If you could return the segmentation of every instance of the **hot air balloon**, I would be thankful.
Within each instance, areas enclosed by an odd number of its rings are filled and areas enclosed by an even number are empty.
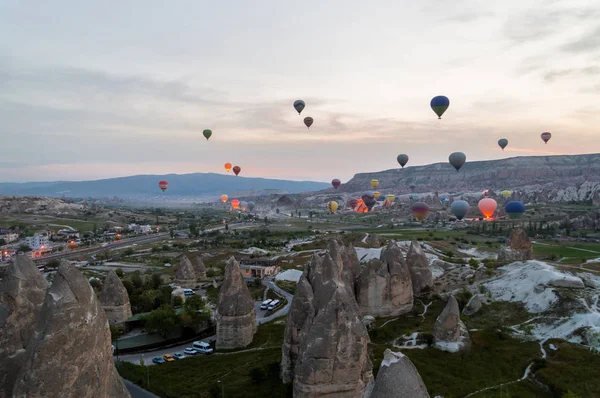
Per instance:
[[[298,113],[300,115],[303,110],[305,107],[305,102],[302,100],[296,100],[295,102],[294,100],[293,106]]]
[[[234,165],[233,170],[234,173],[237,177],[238,175],[241,171],[241,167],[237,166],[235,166]]]
[[[376,202],[373,191],[364,191],[363,194],[361,198],[368,209],[371,210],[375,204]]]
[[[399,164],[400,164],[402,168],[406,165],[409,159],[408,155],[404,154],[400,154],[397,156],[397,160]]]
[[[457,173],[464,164],[465,164],[466,160],[466,156],[464,153],[460,152],[453,152],[449,157],[449,162],[457,171]]]
[[[411,194],[410,196],[409,194],[409,199],[414,200],[419,200],[420,198],[421,197],[417,194]]]
[[[352,209],[355,209],[357,207],[358,203],[358,199],[351,199],[347,202],[348,206]]]
[[[166,190],[168,186],[168,182],[164,180],[160,181],[159,181],[158,185],[160,189],[164,192]]]
[[[78,245],[73,241],[71,241],[68,246],[70,249],[74,249],[77,248]]]
[[[450,200],[446,197],[443,197],[440,199],[442,203],[446,203]]]
[[[551,133],[549,132],[543,132],[541,135],[542,140],[547,144],[547,143],[551,138]]]
[[[373,195],[376,201],[377,200],[380,198],[381,194],[379,191],[375,191],[374,190]]]
[[[430,105],[433,111],[438,115],[438,119],[441,119],[441,117],[445,111],[446,111],[449,106],[449,99],[445,96],[436,96],[431,100]]]
[[[498,140],[498,145],[501,147],[502,151],[508,144],[508,140],[504,138]]]
[[[238,199],[234,199],[232,200],[231,201],[231,206],[234,208],[232,209],[237,209],[239,208],[240,202]]]
[[[362,198],[357,201],[356,212],[361,213],[367,213],[369,210],[367,206],[364,202]]]
[[[395,199],[395,195],[393,194],[387,194],[386,197],[386,201],[385,205],[387,206],[391,206],[394,203]]]
[[[225,163],[224,167],[227,172],[229,172],[231,170],[232,166],[232,164],[230,163]]]
[[[306,128],[310,128],[314,121],[312,117],[308,117],[304,118],[304,124],[308,127]]]
[[[242,201],[241,203],[240,201],[240,207],[243,212],[245,212],[247,210],[248,204],[246,201]]]
[[[333,179],[331,183],[334,188],[336,189],[341,185],[341,181],[338,179]]]
[[[222,196],[221,194],[221,199],[222,203],[226,203],[228,200],[228,195],[224,194]]]
[[[508,190],[503,190],[501,193],[501,195],[505,198],[507,198],[511,196],[512,194],[512,192]]]
[[[379,181],[377,179],[372,179],[370,182],[370,184],[374,190],[376,188],[379,186]]]
[[[478,207],[480,211],[484,216],[487,219],[491,218],[494,213],[495,212],[497,207],[497,203],[494,199],[490,198],[484,198],[479,201],[478,206]]]
[[[255,207],[255,203],[251,201],[249,202],[248,203],[248,211],[252,212]]]
[[[416,187],[416,185],[414,184],[410,184],[409,189],[410,187],[411,191],[415,191],[414,190]]]
[[[456,216],[458,220],[462,220],[467,213],[468,213],[470,206],[466,201],[462,200],[458,200],[458,201],[453,202],[451,206],[450,207],[451,212]]]
[[[519,201],[511,201],[506,204],[505,208],[506,212],[511,219],[517,219],[521,217],[525,211],[525,207],[523,203]]]
[[[335,213],[337,211],[338,207],[338,203],[335,201],[330,201],[329,203],[328,201],[327,207],[331,214]]]
[[[415,217],[420,222],[426,217],[429,212],[429,206],[425,203],[421,202],[417,202],[412,205],[412,213]]]
[[[209,129],[205,129],[203,132],[203,136],[208,140],[211,136],[212,135],[212,131]]]
[[[482,192],[482,196],[487,196],[489,192],[489,189],[487,189]]]

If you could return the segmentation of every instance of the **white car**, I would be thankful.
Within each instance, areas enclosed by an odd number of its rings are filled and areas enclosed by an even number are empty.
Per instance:
[[[202,341],[196,341],[193,343],[193,347],[198,353],[205,354],[211,354],[213,353],[213,349],[211,348],[210,344],[207,343]]]
[[[184,350],[184,354],[189,355],[194,355],[198,354],[198,351],[193,348],[185,348]]]

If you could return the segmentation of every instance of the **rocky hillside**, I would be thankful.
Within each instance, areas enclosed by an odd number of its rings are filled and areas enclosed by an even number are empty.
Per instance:
[[[25,197],[3,196],[0,195],[0,213],[25,213],[48,214],[79,214],[86,211],[86,205],[84,204],[69,203],[59,199],[44,197],[37,197],[33,196]]]

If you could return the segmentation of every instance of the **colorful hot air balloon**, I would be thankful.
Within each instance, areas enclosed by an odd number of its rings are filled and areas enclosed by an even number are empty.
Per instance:
[[[379,185],[379,181],[377,179],[373,179],[370,181],[370,185],[371,185],[373,189],[376,189]]]
[[[457,173],[464,164],[465,164],[466,160],[466,156],[464,153],[460,152],[453,152],[449,157],[449,162],[457,171]]]
[[[431,100],[430,105],[433,111],[438,115],[438,119],[441,119],[441,117],[445,111],[446,111],[449,106],[449,99],[445,96],[436,96]]]
[[[228,195],[224,194],[222,196],[221,194],[221,199],[222,203],[226,203],[228,200]]]
[[[395,199],[395,195],[393,194],[388,194],[387,193],[386,198],[385,206],[390,206],[394,203]]]
[[[293,106],[298,113],[300,115],[303,110],[305,107],[305,102],[302,100],[296,100],[295,102],[294,100]]]
[[[358,203],[358,199],[353,199],[355,198],[348,200],[347,204],[351,209],[355,209],[357,207]]]
[[[230,163],[225,163],[224,167],[227,172],[229,172],[231,170],[232,166],[232,164]]]
[[[248,204],[246,201],[242,201],[241,203],[240,201],[240,207],[243,212],[245,212],[247,210]]]
[[[248,204],[248,211],[252,212],[255,207],[255,203],[251,201],[249,201]]]
[[[73,241],[71,241],[68,245],[68,246],[70,249],[74,249],[77,248],[78,245]]]
[[[541,134],[541,138],[547,145],[547,143],[551,138],[551,133],[549,132],[544,132]]]
[[[160,189],[164,192],[166,190],[168,186],[168,182],[164,180],[160,181],[159,181],[158,185]]]
[[[489,192],[489,190],[487,189],[482,192],[482,196],[487,196]]]
[[[367,206],[364,202],[363,199],[359,199],[357,203],[356,210],[356,212],[361,213],[367,213],[369,210]]]
[[[504,138],[498,140],[498,144],[501,148],[503,151],[505,148],[508,144],[508,140]]]
[[[496,210],[497,206],[497,202],[494,199],[490,198],[484,198],[479,201],[478,206],[479,209],[486,219],[490,219]]]
[[[421,222],[427,215],[429,212],[429,207],[426,203],[420,202],[418,202],[413,204],[411,209],[413,214],[417,220]]]
[[[375,191],[374,190],[373,195],[376,201],[377,200],[378,200],[381,195],[382,194],[378,191]]]
[[[203,136],[208,140],[211,136],[212,135],[212,131],[209,129],[205,129],[203,132]]]
[[[468,213],[470,206],[466,201],[462,200],[458,200],[458,201],[453,202],[451,206],[450,207],[451,212],[456,216],[458,220],[462,220],[467,213]]]
[[[375,204],[376,202],[373,191],[365,191],[362,196],[361,198],[363,202],[369,210],[371,210]]]
[[[338,207],[338,203],[335,201],[330,201],[329,203],[328,201],[327,207],[331,214],[335,213],[337,211]]]
[[[336,189],[341,185],[341,181],[338,179],[333,179],[331,183],[334,188]]]
[[[415,191],[414,190],[416,187],[416,185],[414,184],[410,184],[409,189],[410,187],[411,191]]]
[[[238,199],[234,199],[232,200],[231,201],[231,206],[234,208],[232,209],[237,209],[239,208],[240,202]]]
[[[401,165],[402,169],[407,163],[409,159],[408,155],[404,154],[399,154],[397,157],[397,162]]]
[[[509,190],[504,190],[501,192],[501,196],[503,196],[505,198],[509,198],[512,194],[513,193]]]
[[[314,121],[315,120],[311,117],[307,117],[305,118],[304,119],[304,124],[308,127],[306,128],[310,128]]]
[[[506,212],[511,219],[517,219],[521,217],[525,211],[525,207],[523,203],[519,201],[511,201],[506,204],[505,208]]]
[[[241,171],[241,167],[237,166],[235,166],[234,165],[233,170],[234,173],[237,177],[238,175]]]

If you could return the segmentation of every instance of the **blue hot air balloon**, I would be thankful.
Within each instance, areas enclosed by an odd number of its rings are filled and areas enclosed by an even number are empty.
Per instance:
[[[438,115],[438,119],[441,119],[441,117],[445,111],[446,111],[449,106],[449,99],[445,96],[435,96],[431,101],[430,105],[433,111]]]
[[[470,206],[466,201],[462,200],[458,200],[453,202],[450,208],[451,212],[456,216],[458,220],[462,220],[467,213],[468,213]]]
[[[519,201],[511,201],[506,204],[505,208],[506,212],[511,219],[517,219],[521,217],[525,211],[525,207],[523,203]]]

